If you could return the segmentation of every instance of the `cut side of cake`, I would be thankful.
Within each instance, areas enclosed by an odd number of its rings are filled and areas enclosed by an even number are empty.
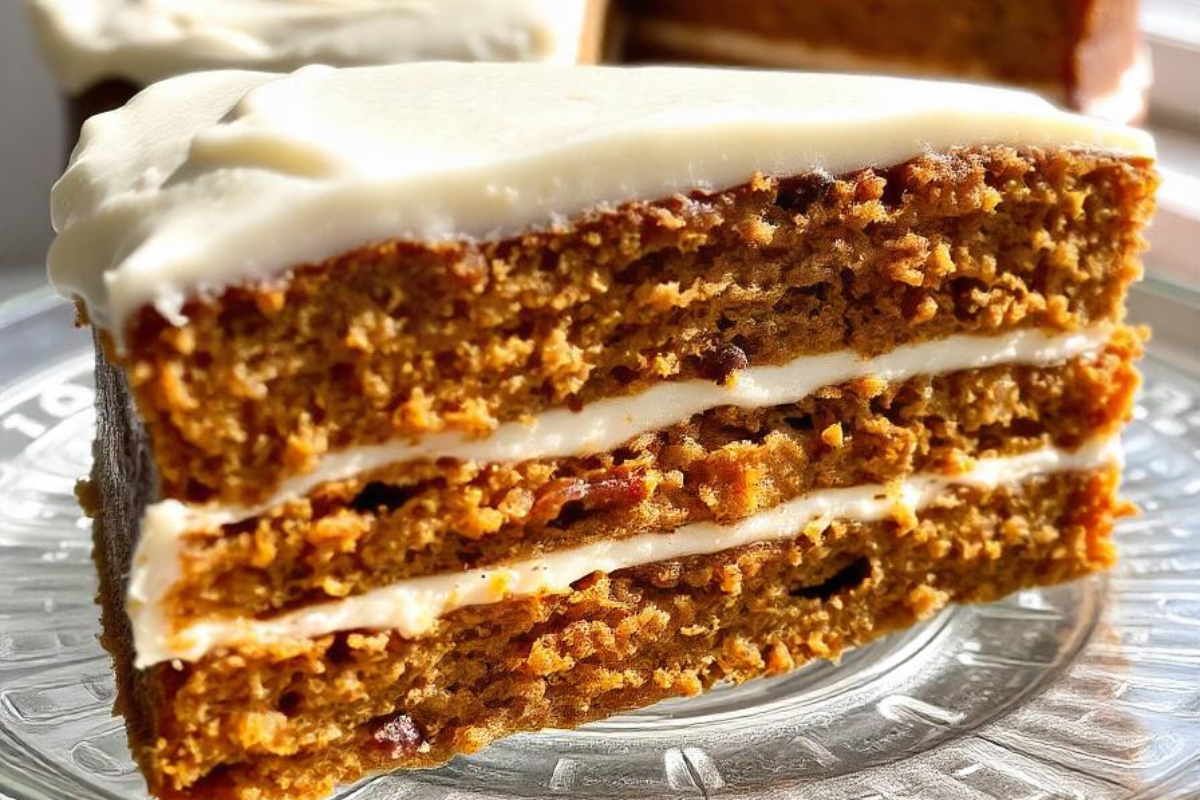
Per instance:
[[[1140,274],[1141,231],[1154,205],[1153,145],[1146,133],[1061,112],[1031,94],[948,83],[723,70],[434,64],[292,73],[202,73],[154,85],[121,110],[89,121],[70,169],[56,188],[51,278],[96,329],[100,421],[92,488],[107,645],[114,655],[133,749],[154,794],[180,800],[313,799],[375,770],[434,766],[514,732],[572,726],[720,684],[784,672],[923,620],[951,602],[981,602],[1103,570],[1112,564],[1122,425],[1131,413],[1142,335],[1123,324],[1125,290]]]
[[[868,0],[761,0],[744,5],[715,0],[627,0],[622,7],[629,56],[637,60],[703,60],[728,64],[755,64],[804,69],[956,78],[1026,86],[1070,108],[1126,123],[1144,114],[1151,73],[1138,26],[1139,0],[891,0],[885,4]]]

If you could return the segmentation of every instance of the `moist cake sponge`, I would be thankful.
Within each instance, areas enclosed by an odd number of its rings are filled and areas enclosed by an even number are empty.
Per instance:
[[[93,488],[105,624],[135,754],[155,795],[178,800],[311,800],[377,769],[433,766],[518,731],[567,726],[831,657],[959,602],[982,602],[1108,568],[1119,478],[1119,431],[1131,412],[1142,333],[1123,324],[1125,290],[1140,274],[1141,233],[1154,205],[1153,145],[1143,133],[1067,114],[1021,92],[891,79],[703,70],[436,64],[364,69],[194,75],[153,86],[120,111],[94,119],[56,192],[51,277],[96,329],[100,420]]]

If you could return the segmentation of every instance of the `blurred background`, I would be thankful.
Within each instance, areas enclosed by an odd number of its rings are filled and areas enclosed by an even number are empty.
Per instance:
[[[0,302],[44,284],[42,260],[51,236],[48,208],[49,188],[60,171],[65,133],[64,113],[55,83],[36,53],[22,5],[18,0],[0,0]],[[1200,0],[1143,0],[1141,22],[1152,52],[1156,76],[1149,121],[1158,138],[1165,181],[1160,197],[1160,213],[1152,232],[1153,250],[1149,263],[1153,275],[1200,287],[1200,178]]]
[[[30,36],[23,6],[14,0],[0,0],[0,177],[0,301],[22,290],[37,287],[40,277],[31,266],[41,261],[51,237],[48,208],[49,188],[62,166],[64,126],[57,87],[38,57]]]

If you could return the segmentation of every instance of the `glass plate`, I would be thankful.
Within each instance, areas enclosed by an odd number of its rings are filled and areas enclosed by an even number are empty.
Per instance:
[[[1022,592],[998,604],[950,609],[920,627],[847,654],[838,665],[816,664],[787,676],[660,705],[572,731],[516,736],[441,769],[380,777],[342,793],[345,800],[465,800],[469,798],[803,798],[807,800],[914,798],[941,800],[1064,798],[1169,800],[1200,795],[1200,359],[1200,303],[1178,291],[1147,284],[1132,298],[1133,317],[1154,321],[1157,335],[1145,362],[1146,386],[1127,438],[1126,494],[1144,510],[1119,528],[1122,562],[1113,574],[1047,590]],[[109,714],[114,691],[107,657],[99,646],[88,526],[72,496],[74,481],[88,471],[93,424],[90,340],[71,328],[71,307],[43,293],[0,307],[0,794],[19,800],[127,800],[146,796],[126,749],[123,725]]]

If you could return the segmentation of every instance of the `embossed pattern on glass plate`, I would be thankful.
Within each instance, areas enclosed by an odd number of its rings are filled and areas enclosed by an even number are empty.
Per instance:
[[[1166,800],[1200,795],[1200,370],[1192,340],[1200,331],[1200,304],[1151,287],[1137,291],[1134,314],[1157,322],[1160,334],[1145,363],[1146,385],[1127,439],[1126,495],[1144,510],[1119,528],[1122,562],[1114,574],[1047,590],[1023,592],[994,605],[951,609],[925,625],[846,655],[839,665],[817,664],[787,676],[668,703],[573,730],[518,736],[435,771],[384,776],[343,792],[342,800],[465,800],[469,798],[793,798],[839,800],[850,798]],[[75,505],[72,486],[88,469],[93,424],[90,343],[69,328],[70,308],[43,295],[0,309],[0,588],[0,796],[21,800],[129,800],[146,796],[126,749],[122,723],[109,714],[114,691],[107,658],[99,646],[88,526]]]

